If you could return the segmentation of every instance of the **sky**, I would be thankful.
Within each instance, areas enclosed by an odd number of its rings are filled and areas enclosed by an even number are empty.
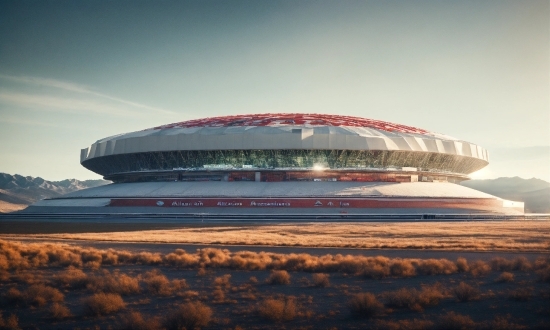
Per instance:
[[[471,177],[481,179],[505,176],[534,177],[550,181],[550,5],[548,1],[144,1],[0,1],[0,172],[41,177],[48,180],[101,178],[79,165],[80,150],[105,137],[184,120],[223,115],[281,112],[341,114],[395,122],[445,134],[480,145],[489,151],[490,165]]]

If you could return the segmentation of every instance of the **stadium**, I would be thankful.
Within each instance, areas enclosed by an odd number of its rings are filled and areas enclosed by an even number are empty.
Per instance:
[[[291,216],[300,215],[329,216],[419,216],[480,214],[523,214],[523,203],[508,201],[459,185],[460,181],[469,180],[468,175],[488,165],[488,152],[480,146],[448,136],[409,126],[357,117],[315,114],[253,114],[199,119],[170,124],[104,138],[81,150],[80,159],[82,166],[111,180],[112,184],[78,191],[58,198],[40,201],[27,210],[37,212],[55,208],[56,212],[149,213],[182,213],[194,215],[252,215]]]

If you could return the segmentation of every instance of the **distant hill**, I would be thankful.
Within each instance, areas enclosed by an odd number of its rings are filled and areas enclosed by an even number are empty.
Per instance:
[[[543,180],[533,178],[531,179],[524,179],[517,177],[503,177],[501,178],[486,180],[473,180],[465,181],[461,183],[464,186],[478,190],[505,199],[515,201],[521,201],[525,203],[525,213],[550,213],[550,183]]]
[[[48,181],[38,177],[22,176],[17,174],[13,175],[4,173],[0,173],[0,212],[9,212],[14,210],[21,209],[39,200],[58,196],[75,191],[87,188],[94,187],[110,183],[110,181],[102,180],[89,180],[81,181],[74,179],[68,179],[60,181]]]

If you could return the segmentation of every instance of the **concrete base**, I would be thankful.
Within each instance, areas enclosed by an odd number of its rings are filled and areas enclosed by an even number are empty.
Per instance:
[[[21,213],[77,213],[112,214],[132,213],[155,214],[199,214],[241,216],[284,216],[321,215],[334,216],[359,215],[397,215],[454,214],[523,215],[523,203],[508,201],[460,185],[444,182],[414,182],[400,183],[378,182],[145,182],[114,184],[82,190],[58,198],[39,201]]]

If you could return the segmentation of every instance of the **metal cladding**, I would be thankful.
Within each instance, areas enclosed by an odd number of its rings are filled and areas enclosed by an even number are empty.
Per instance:
[[[486,150],[477,145],[440,134],[408,126],[357,117],[314,114],[256,114],[207,118],[175,123],[135,132],[117,135],[100,140],[81,151],[81,162],[83,166],[106,177],[121,173],[181,169],[202,169],[214,165],[223,168],[255,168],[262,169],[293,168],[312,168],[316,163],[331,169],[368,169],[413,168],[423,171],[439,171],[463,176],[488,165],[488,155]]]

